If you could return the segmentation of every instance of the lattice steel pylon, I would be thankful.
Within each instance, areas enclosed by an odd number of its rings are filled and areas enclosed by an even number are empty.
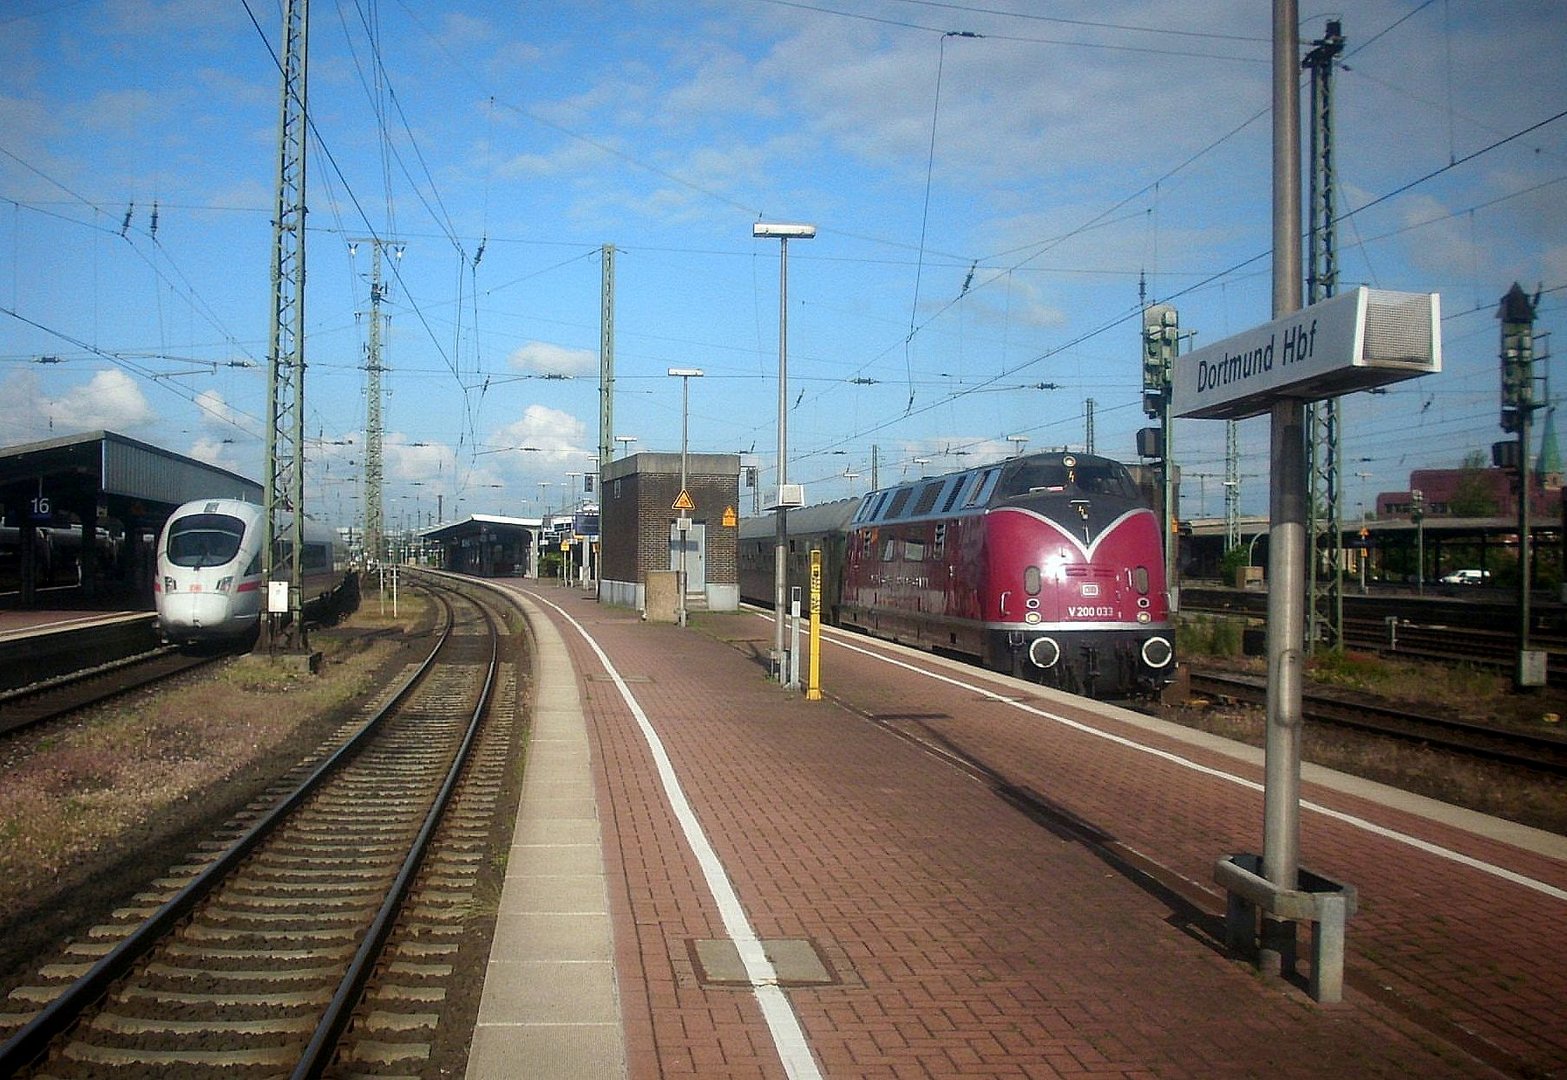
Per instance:
[[[361,241],[372,245],[372,266],[370,296],[370,315],[366,351],[366,413],[364,471],[364,544],[366,552],[373,564],[382,564],[386,559],[383,486],[384,472],[384,445],[382,335],[383,319],[381,304],[387,293],[381,275],[383,239],[372,237]]]
[[[301,561],[296,555],[303,551],[304,503],[304,369],[305,188],[308,0],[284,0],[277,182],[271,272],[273,301],[270,316],[268,360],[268,424],[265,449],[263,561],[265,581],[288,580],[287,620],[270,612],[264,620],[261,647],[271,651],[304,649],[307,644],[302,615]]]
[[[1343,559],[1340,468],[1341,431],[1338,399],[1330,398],[1307,406],[1305,418],[1309,465],[1308,530],[1310,537],[1307,576],[1308,599],[1305,644],[1309,653],[1320,643],[1336,649],[1343,641]],[[1334,160],[1332,78],[1333,64],[1345,47],[1339,20],[1328,20],[1324,38],[1317,40],[1302,62],[1311,74],[1311,168],[1310,175],[1308,304],[1336,295],[1337,282],[1336,237],[1336,180]]]

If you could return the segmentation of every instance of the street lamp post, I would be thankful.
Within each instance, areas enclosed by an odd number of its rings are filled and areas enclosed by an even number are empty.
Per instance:
[[[679,504],[680,516],[677,531],[680,548],[677,620],[680,626],[687,625],[687,552],[690,530],[689,513],[685,505],[689,502],[687,461],[688,453],[689,382],[691,378],[704,376],[703,370],[695,368],[668,368],[668,375],[682,379],[682,430]]]
[[[577,479],[585,474],[577,471],[567,471],[570,493],[570,500],[569,507],[566,511],[572,541],[575,542],[575,529],[576,513],[580,508],[581,504],[577,496]],[[567,551],[565,581],[568,586],[573,585],[573,575],[575,571]]]
[[[550,516],[548,510],[548,490],[551,485],[548,481],[539,481],[538,485],[540,489],[540,524],[535,536],[535,576],[541,584],[543,579],[542,568],[542,557],[545,551],[544,540],[543,536],[547,518]]]
[[[793,685],[786,662],[784,625],[787,588],[787,526],[784,500],[787,471],[787,245],[790,239],[814,239],[817,230],[813,224],[753,223],[752,238],[774,238],[780,240],[780,313],[777,451],[778,494],[776,512],[775,557],[775,630],[774,653],[779,681],[786,685]]]

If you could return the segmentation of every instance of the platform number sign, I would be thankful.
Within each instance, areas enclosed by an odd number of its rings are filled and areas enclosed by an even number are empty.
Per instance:
[[[31,520],[35,522],[49,522],[52,518],[52,503],[49,497],[40,493],[39,495],[31,499],[29,505],[29,512]]]

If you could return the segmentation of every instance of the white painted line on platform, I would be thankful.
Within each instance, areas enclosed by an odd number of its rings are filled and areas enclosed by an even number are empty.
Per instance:
[[[981,696],[1073,729],[1164,760],[1196,772],[1229,782],[1262,793],[1265,786],[1256,781],[1197,762],[1166,750],[1155,748],[1009,697],[980,685],[928,670],[868,648],[837,640],[835,644],[845,649]],[[1428,841],[1307,800],[1301,800],[1301,807],[1359,829],[1538,892],[1558,900],[1567,901],[1567,890]]]
[[[822,1077],[790,1001],[778,983],[778,975],[768,958],[718,857],[707,838],[685,794],[660,737],[611,660],[590,633],[565,610],[537,593],[528,593],[531,598],[554,609],[573,626],[594,651],[638,723],[656,765],[667,799],[698,862],[728,934],[744,965],[751,986],[787,1075],[802,1080]]]

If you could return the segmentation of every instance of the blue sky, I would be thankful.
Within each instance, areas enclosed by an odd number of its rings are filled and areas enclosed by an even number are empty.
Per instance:
[[[350,241],[376,235],[389,243],[385,482],[387,523],[474,512],[531,515],[571,500],[598,447],[601,245],[615,244],[615,435],[635,437],[634,450],[679,451],[680,385],[666,369],[691,366],[692,450],[755,453],[768,486],[776,461],[778,243],[750,238],[756,219],[815,223],[820,234],[789,248],[789,475],[814,503],[867,489],[874,446],[881,480],[965,466],[1014,450],[1083,445],[1090,398],[1096,450],[1130,461],[1141,425],[1139,278],[1202,346],[1270,319],[1269,8],[1257,0],[1133,3],[868,0],[488,4],[315,0],[310,31],[310,107],[317,138],[308,163],[307,408],[310,513],[345,524],[359,515],[370,248]],[[0,445],[105,427],[261,478],[280,19],[277,3],[182,0],[12,0],[0,19]],[[1453,466],[1499,439],[1496,302],[1515,280],[1541,293],[1539,331],[1560,322],[1567,276],[1567,19],[1553,3],[1387,0],[1341,12],[1348,46],[1337,80],[1341,285],[1442,293],[1445,356],[1442,374],[1343,401],[1346,514],[1422,467]],[[1178,422],[1186,517],[1222,513],[1223,422]],[[1241,424],[1243,511],[1267,510],[1267,420]],[[1319,38],[1331,13],[1306,9],[1301,38]]]

